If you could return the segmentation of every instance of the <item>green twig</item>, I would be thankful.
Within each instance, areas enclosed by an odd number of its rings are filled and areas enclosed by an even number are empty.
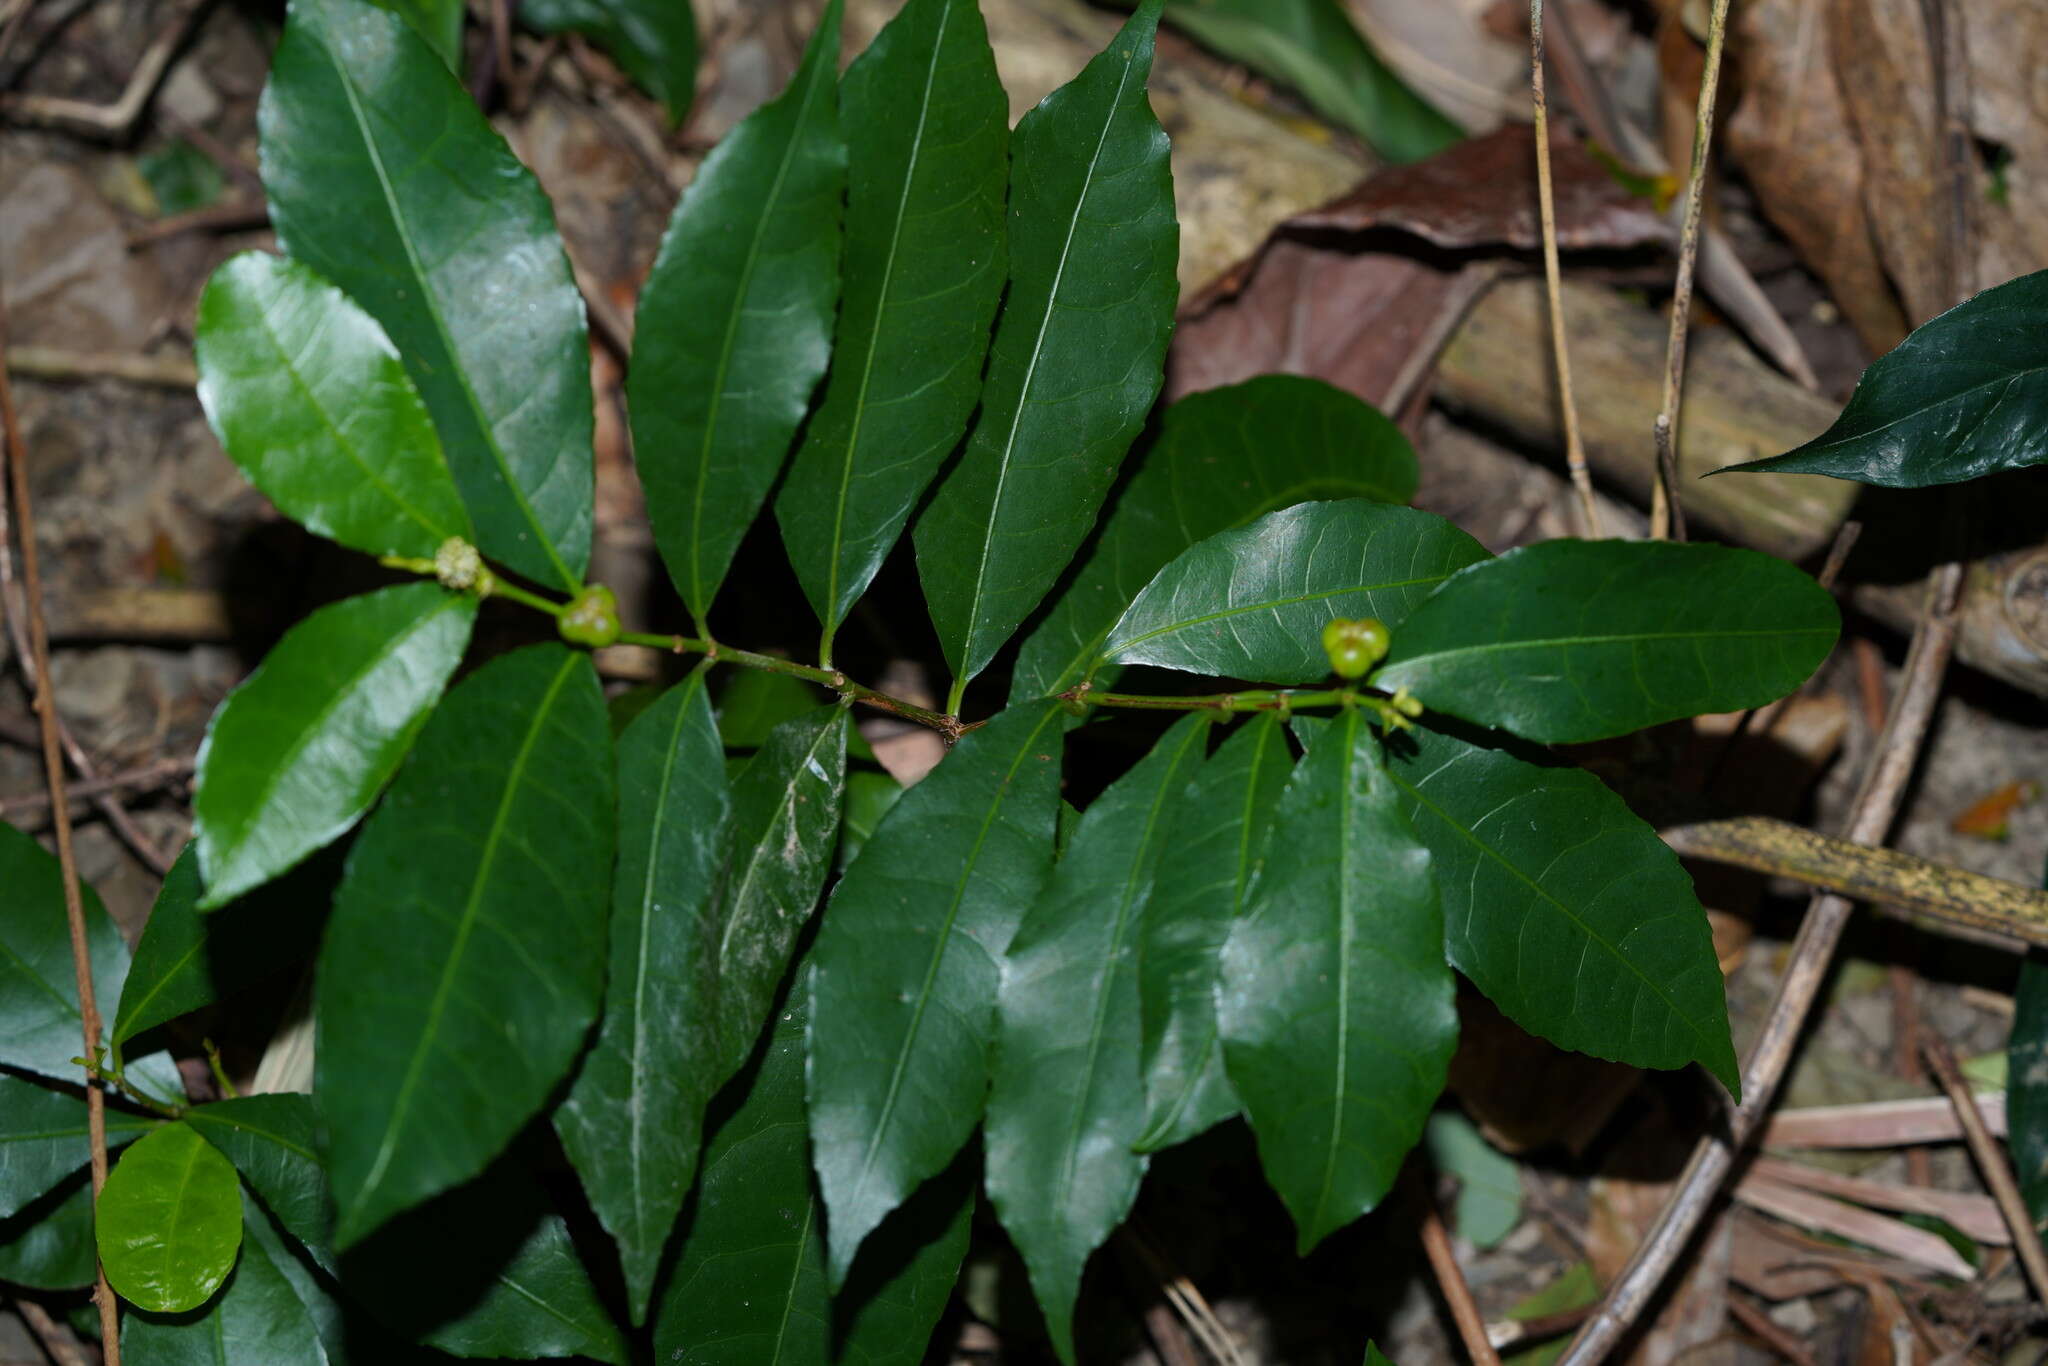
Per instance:
[[[1241,712],[1276,710],[1283,713],[1302,708],[1352,705],[1359,696],[1355,690],[1347,688],[1320,689],[1244,690],[1230,693],[1184,696],[1139,695],[1096,691],[1084,684],[1059,695],[1061,700],[1080,706],[1101,706],[1117,708],[1163,710],[1215,710],[1221,712]]]

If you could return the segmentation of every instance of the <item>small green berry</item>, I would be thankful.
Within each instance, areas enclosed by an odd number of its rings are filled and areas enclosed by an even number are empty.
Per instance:
[[[596,648],[608,646],[616,642],[621,631],[615,596],[609,588],[601,584],[584,586],[557,617],[558,631],[562,638],[570,643]]]
[[[1384,658],[1388,650],[1389,636],[1386,627],[1377,619],[1368,618],[1357,620],[1332,619],[1322,630],[1321,641],[1336,674],[1345,679],[1360,679]]]

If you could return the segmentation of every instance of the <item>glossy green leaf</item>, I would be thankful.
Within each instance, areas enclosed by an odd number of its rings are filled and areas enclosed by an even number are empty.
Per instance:
[[[177,1314],[200,1306],[218,1290],[234,1266],[241,1241],[242,1216],[238,1182],[231,1164],[188,1125],[173,1121],[133,1144],[114,1167],[97,1204],[96,1242],[107,1280],[123,1298],[144,1310]]]
[[[289,875],[209,915],[197,910],[202,891],[196,844],[186,844],[160,887],[120,996],[110,1040],[116,1047],[156,1026],[212,1004],[258,982],[281,968],[313,957],[321,927],[321,917],[306,912],[329,901],[341,867],[338,854],[312,860]]]
[[[873,1238],[848,1285],[835,1301],[825,1277],[824,1210],[812,1184],[805,1136],[803,996],[800,983],[780,1012],[763,1051],[730,1087],[713,1113],[701,1180],[655,1327],[656,1360],[703,1366],[827,1366],[827,1362],[874,1366],[917,1366],[948,1299],[966,1246],[974,1188],[964,1162],[930,1184]]]
[[[213,909],[272,879],[352,827],[375,801],[439,698],[467,646],[478,608],[476,598],[447,592],[432,582],[388,588],[324,607],[297,624],[217,710],[197,759],[194,833],[205,887],[200,909]]]
[[[1424,1142],[1436,1171],[1456,1178],[1459,1185],[1454,1217],[1457,1234],[1481,1249],[1491,1249],[1509,1234],[1520,1220],[1522,1205],[1521,1170],[1515,1161],[1489,1144],[1472,1122],[1454,1111],[1440,1110],[1429,1117]]]
[[[563,1218],[555,1211],[538,1179],[512,1162],[502,1162],[482,1177],[395,1218],[344,1256],[339,1281],[347,1292],[399,1336],[456,1356],[492,1358],[585,1357],[624,1366],[628,1351],[596,1292]]]
[[[1460,128],[1408,88],[1376,54],[1345,13],[1339,0],[1168,0],[1167,20],[1219,53],[1281,83],[1294,87],[1319,114],[1359,136],[1387,161],[1398,163],[1417,161],[1450,147],[1464,136]]]
[[[447,538],[475,536],[426,407],[392,344],[374,318],[305,265],[251,250],[217,267],[201,297],[195,329],[198,394],[225,452],[279,509],[310,530],[368,554],[430,557]]]
[[[80,1096],[0,1072],[0,1221],[6,1220],[45,1195],[89,1161],[86,1103]],[[109,1148],[125,1145],[155,1126],[155,1121],[110,1108],[104,1114]]]
[[[1432,514],[1355,499],[1299,504],[1209,537],[1176,557],[1151,580],[1111,629],[1099,656],[1101,662],[1149,664],[1198,673],[1281,684],[1305,684],[1329,677],[1332,667],[1319,639],[1322,628],[1330,619],[1376,617],[1392,629],[1455,571],[1488,557],[1482,546],[1447,521]]]
[[[1020,121],[1012,138],[1008,228],[1009,282],[975,425],[964,452],[921,517],[914,537],[924,590],[945,656],[959,685],[979,672],[1052,586],[1088,533],[1126,452],[1159,392],[1176,299],[1178,239],[1168,141],[1146,98],[1160,4],[1146,0],[1129,22],[1074,80],[1050,94]]]
[[[910,0],[847,71],[839,93],[849,159],[842,302],[826,393],[777,498],[776,512],[796,575],[830,636],[896,541],[914,505],[960,437],[978,397],[989,332],[1006,277],[1003,216],[1007,106],[976,0]]]
[[[1223,949],[1218,1008],[1227,1070],[1253,1129],[1266,1175],[1294,1218],[1302,1254],[1377,1204],[1390,1188],[1441,1090],[1458,1032],[1453,974],[1444,960],[1443,919],[1429,851],[1416,838],[1382,766],[1379,738],[1356,709],[1320,728],[1282,796],[1277,819],[1289,853],[1262,871],[1248,914],[1236,923]]]
[[[11,1218],[0,1220],[0,1281],[41,1290],[73,1290],[93,1285],[97,1266],[89,1173],[81,1170]]]
[[[462,34],[465,9],[463,0],[371,0],[376,4],[403,16],[457,76],[461,76],[463,65]]]
[[[848,774],[845,809],[837,860],[841,871],[855,859],[882,820],[907,790],[889,774],[863,771]]]
[[[1406,686],[1430,708],[1545,743],[1573,743],[1612,737],[1682,717],[1746,709],[1785,695],[1802,683],[1829,654],[1839,631],[1839,612],[1827,591],[1799,569],[1765,554],[1715,545],[1558,539],[1518,549],[1455,576],[1394,630],[1389,660],[1373,681],[1388,690]]]
[[[1056,704],[1041,703],[1009,710],[963,736],[945,759],[896,803],[841,879],[826,911],[810,958],[809,1107],[814,1160],[827,1208],[831,1274],[842,1282],[862,1240],[925,1181],[947,1167],[973,1129],[986,1096],[1001,957],[1018,923],[1051,871],[1064,714]]]
[[[717,1083],[716,1033],[705,1018],[716,999],[718,955],[704,914],[721,853],[729,805],[722,750],[699,669],[632,722],[619,744],[619,857],[612,888],[610,964],[602,1026],[567,1098],[553,1115],[554,1125],[600,1221],[618,1245],[634,1323],[643,1320],[657,1263],[695,1173],[703,1109]]]
[[[1900,489],[1963,481],[2048,462],[2048,271],[2037,271],[1986,290],[1916,328],[1901,344],[1866,368],[1845,408],[1826,432],[1790,452],[1717,471],[1812,473]]]
[[[1432,853],[1442,896],[1448,959],[1517,1024],[1561,1046],[1641,1067],[1676,1068],[1697,1061],[1733,1091],[1741,1085],[1726,1012],[1724,984],[1708,923],[1686,870],[1653,830],[1590,772],[1420,728],[1388,741],[1388,772],[1416,833]]]
[[[261,1248],[302,1305],[314,1325],[325,1353],[326,1366],[432,1366],[447,1359],[432,1351],[401,1340],[358,1305],[344,1299],[334,1281],[245,1189],[244,1194],[244,1248]]]
[[[288,254],[336,284],[383,325],[425,401],[486,556],[534,580],[574,589],[587,565],[592,517],[592,402],[585,314],[545,196],[440,58],[401,17],[357,0],[300,0],[291,7],[260,110],[263,174],[273,223]]]
[[[198,1310],[176,1315],[132,1311],[122,1320],[122,1359],[129,1366],[235,1366],[243,1362],[277,1366],[329,1366],[315,1317],[261,1243],[245,1237],[238,1260],[219,1293]]]
[[[837,298],[846,153],[838,122],[836,97],[840,4],[829,4],[788,90],[740,123],[707,157],[675,210],[637,309],[635,349],[627,384],[634,445],[656,543],[682,598],[701,628],[735,552],[771,488],[828,360]]]
[[[521,0],[518,11],[521,22],[543,32],[577,31],[593,38],[641,87],[665,104],[674,123],[680,124],[692,105],[699,50],[691,0]]]
[[[615,832],[611,739],[599,685],[588,656],[546,643],[499,657],[456,686],[431,718],[387,797],[358,838],[331,915],[319,969],[317,1094],[332,1128],[330,1168],[339,1207],[338,1244],[348,1246],[396,1212],[477,1174],[539,1107],[570,1066],[600,1005]]]
[[[333,1203],[320,1153],[326,1139],[312,1098],[303,1094],[279,1093],[237,1097],[191,1108],[183,1120],[224,1156],[282,1226],[324,1267],[332,1264]]]
[[[1215,1008],[1220,951],[1234,921],[1243,913],[1255,877],[1267,856],[1279,802],[1292,768],[1292,756],[1280,718],[1270,711],[1245,722],[1200,769],[1177,813],[1171,834],[1175,853],[1163,863],[1139,928],[1138,965],[1146,1119],[1138,1150],[1155,1151],[1180,1143],[1237,1112],[1239,1104],[1224,1072]]]
[[[1210,717],[1194,712],[1167,731],[1150,753],[1087,808],[1052,878],[1022,921],[1005,963],[998,1007],[999,1022],[986,1125],[988,1194],[1027,1267],[1054,1346],[1064,1361],[1073,1361],[1073,1307],[1087,1260],[1129,1212],[1148,1161],[1133,1148],[1144,1127],[1146,1104],[1140,1078],[1139,927],[1161,858],[1172,844],[1180,802],[1203,757]]]
[[[717,730],[729,751],[758,751],[776,726],[816,709],[820,704],[833,698],[834,694],[792,675],[764,670],[740,669],[731,671],[716,699]],[[848,756],[874,762],[874,752],[856,729],[849,727],[846,740]]]
[[[1158,433],[1074,576],[1021,648],[1011,690],[1012,702],[1056,694],[1086,678],[1116,620],[1155,574],[1178,554],[1212,535],[1306,500],[1360,497],[1403,505],[1413,497],[1419,473],[1414,452],[1399,428],[1365,402],[1318,379],[1275,374],[1188,396],[1165,409]]]

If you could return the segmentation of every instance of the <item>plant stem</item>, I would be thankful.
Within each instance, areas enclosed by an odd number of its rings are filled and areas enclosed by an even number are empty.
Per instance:
[[[512,584],[500,575],[492,573],[488,596],[500,597],[520,604],[554,617],[559,617],[569,607],[568,603],[558,603]]]
[[[1084,686],[1060,694],[1063,700],[1082,705],[1134,709],[1169,710],[1214,710],[1222,712],[1243,712],[1265,710],[1288,711],[1299,708],[1345,705],[1358,694],[1353,690],[1342,688],[1315,690],[1250,690],[1228,693],[1190,696],[1137,695],[1094,691]]]
[[[1602,534],[1574,399],[1561,291],[1561,278],[1548,133],[1544,63],[1543,0],[1531,0],[1531,89],[1538,177],[1539,207],[1554,357],[1570,478],[1579,498],[1587,536],[1597,538]]]
[[[84,912],[75,856],[55,698],[50,679],[48,641],[27,464],[10,385],[0,369],[0,419],[21,554],[34,695],[57,849],[86,1059],[99,1057],[102,1023],[97,1005]],[[108,1173],[104,1091],[88,1075],[86,1091],[92,1198],[95,1213]],[[118,1366],[121,1360],[117,1301],[95,1256],[95,1293],[107,1366]],[[0,304],[0,345],[7,332],[4,304]],[[8,553],[0,541],[0,557]]]
[[[964,676],[954,677],[949,691],[945,711],[950,715],[958,715],[964,698],[964,694],[969,680]]]
[[[1653,490],[1652,538],[1686,540],[1686,523],[1679,498],[1675,432],[1679,415],[1695,274],[1699,249],[1706,171],[1729,5],[1728,0],[1714,0],[1710,13],[1704,70],[1696,108],[1696,119],[1669,333],[1661,409],[1653,426],[1659,476]]]

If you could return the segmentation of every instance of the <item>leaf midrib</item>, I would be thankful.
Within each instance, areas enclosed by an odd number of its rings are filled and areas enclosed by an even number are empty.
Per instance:
[[[1347,1115],[1349,1008],[1353,962],[1352,947],[1355,936],[1352,869],[1355,853],[1351,837],[1352,810],[1355,799],[1353,780],[1357,762],[1357,711],[1346,711],[1344,721],[1342,770],[1338,793],[1339,815],[1337,860],[1339,877],[1337,904],[1339,955],[1336,974],[1338,994],[1336,1056],[1333,1072],[1332,1127],[1328,1137],[1323,1176],[1311,1228],[1321,1230],[1335,1185],[1336,1167]]]
[[[473,386],[442,311],[440,301],[421,259],[383,159],[382,150],[373,135],[358,92],[348,72],[325,40],[318,45],[328,60],[347,99],[351,117],[360,136],[414,276],[419,283],[421,301],[448,358],[456,386],[466,400],[484,444],[498,467],[504,490],[532,529],[537,546],[557,571],[566,587],[580,587],[580,576],[571,573],[531,505]]]

